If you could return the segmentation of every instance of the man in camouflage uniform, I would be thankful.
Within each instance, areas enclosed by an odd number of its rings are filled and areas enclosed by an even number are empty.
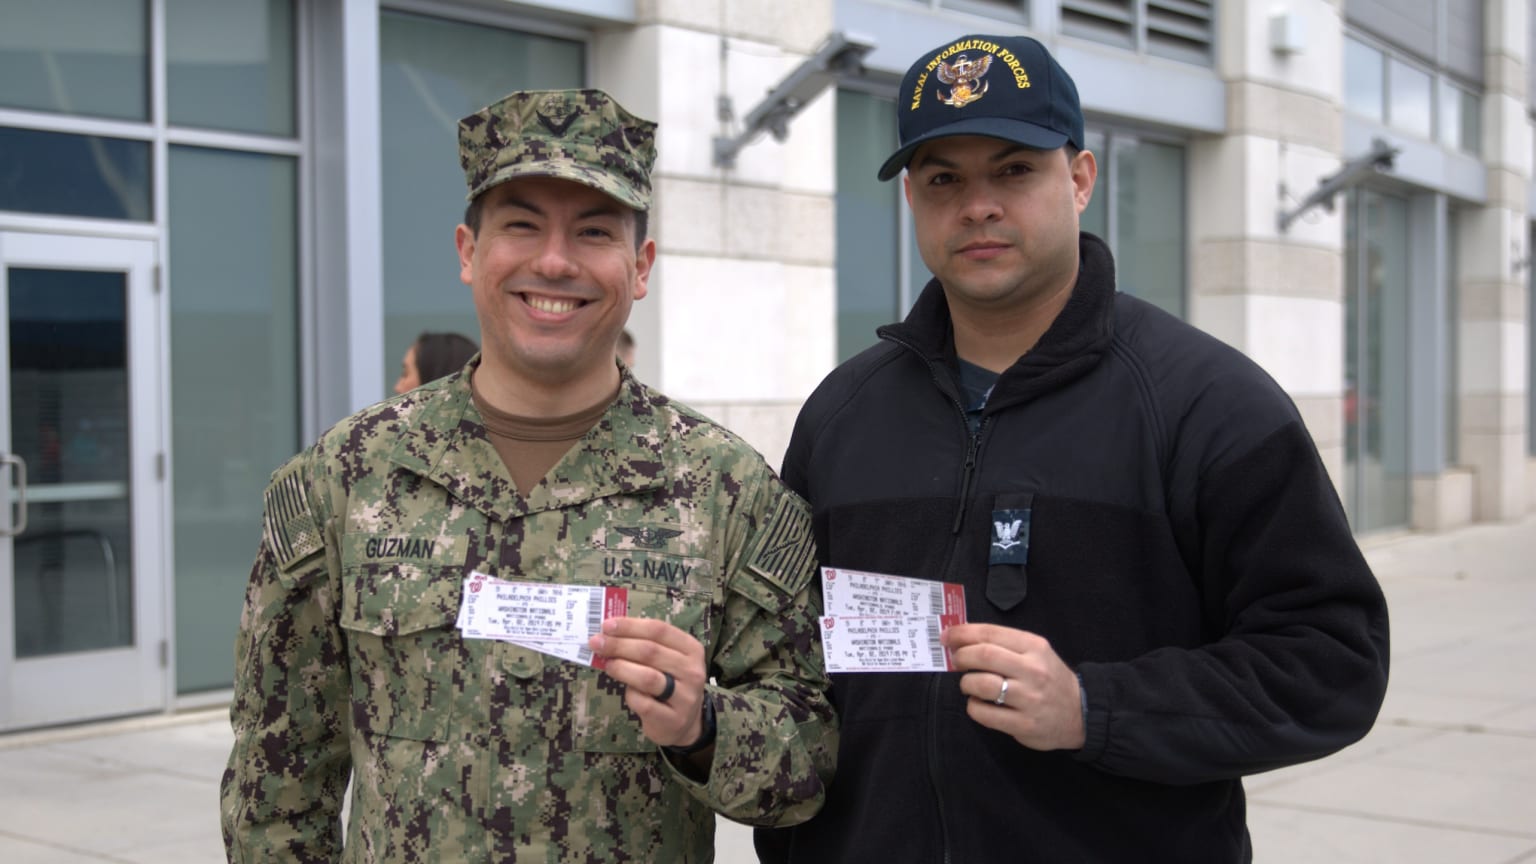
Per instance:
[[[808,511],[753,450],[727,431],[636,381],[613,357],[632,302],[644,296],[656,246],[644,236],[655,124],[633,117],[603,92],[516,93],[460,122],[460,150],[472,201],[457,236],[463,280],[473,287],[483,352],[462,371],[365,410],[342,422],[276,472],[266,494],[265,532],[250,579],[237,647],[233,750],[222,784],[223,831],[230,861],[647,861],[710,861],[715,812],[754,825],[790,825],[816,812],[832,770],[836,733],[820,651]],[[473,572],[509,580],[627,587],[629,617],[610,619],[587,646],[607,663],[604,672],[503,641],[466,638],[456,624],[466,577]],[[339,812],[350,771],[353,796],[344,847]]]

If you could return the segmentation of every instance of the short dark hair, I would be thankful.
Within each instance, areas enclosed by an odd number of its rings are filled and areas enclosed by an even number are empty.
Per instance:
[[[482,192],[469,202],[466,208],[464,216],[464,223],[477,239],[481,227],[483,206],[486,193]],[[636,210],[629,207],[635,218],[635,247],[638,252],[647,237],[648,227],[648,211]]]
[[[420,383],[424,384],[457,371],[462,368],[479,349],[474,341],[460,334],[451,332],[422,332],[414,343],[416,366]]]

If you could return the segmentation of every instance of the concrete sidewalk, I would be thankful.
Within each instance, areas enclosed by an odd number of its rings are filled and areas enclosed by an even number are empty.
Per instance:
[[[1536,861],[1536,616],[1536,517],[1515,524],[1473,527],[1437,535],[1365,541],[1366,552],[1389,596],[1393,635],[1392,681],[1380,721],[1365,741],[1325,760],[1248,779],[1250,824],[1258,862],[1345,864],[1352,862],[1503,864]],[[218,710],[0,737],[0,861],[12,864],[89,864],[102,861],[165,864],[209,864],[223,859],[217,824],[217,783],[231,740],[223,710]],[[753,863],[749,830],[723,822],[717,845],[721,864]]]

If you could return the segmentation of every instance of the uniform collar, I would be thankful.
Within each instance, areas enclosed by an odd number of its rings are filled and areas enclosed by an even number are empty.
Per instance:
[[[666,397],[647,388],[622,368],[618,396],[590,431],[568,451],[526,498],[519,495],[503,461],[488,438],[480,412],[474,406],[467,373],[459,372],[421,390],[419,402],[399,404],[401,432],[389,458],[393,463],[449,491],[456,499],[500,521],[617,494],[632,494],[665,484],[670,436],[657,427],[669,413]],[[468,368],[478,368],[478,358]]]
[[[988,404],[989,412],[1045,390],[1053,389],[1081,375],[1098,362],[1113,338],[1115,280],[1114,261],[1106,244],[1096,236],[1081,231],[1079,276],[1067,303],[1033,349],[1021,357],[1001,375]],[[952,319],[941,283],[936,279],[930,281],[903,322],[879,328],[878,334],[918,352],[932,364],[944,365],[953,370],[958,368],[953,339]]]

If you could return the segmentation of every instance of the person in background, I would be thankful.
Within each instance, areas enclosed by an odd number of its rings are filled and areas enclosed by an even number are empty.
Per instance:
[[[602,90],[519,91],[459,121],[459,149],[470,202],[455,235],[461,273],[473,296],[484,350],[459,373],[353,414],[275,472],[266,492],[263,538],[251,573],[236,648],[232,752],[221,784],[223,833],[231,862],[703,862],[713,858],[716,813],[746,824],[790,825],[811,817],[823,800],[838,740],[820,648],[820,603],[809,509],[741,438],[633,378],[614,357],[633,303],[644,297],[657,248],[646,235],[656,124],[633,116]],[[585,640],[534,649],[495,637],[510,615],[539,633],[573,611]],[[516,582],[558,607],[537,615],[515,602],[473,604],[489,578]],[[340,819],[350,776],[350,818]]]
[[[451,332],[422,332],[407,350],[402,358],[401,373],[393,388],[395,394],[403,394],[423,384],[445,376],[461,369],[478,350],[474,341],[460,334]]]
[[[879,328],[880,342],[833,371],[810,396],[797,420],[783,465],[784,479],[811,502],[822,564],[962,584],[968,621],[942,633],[956,672],[832,675],[842,734],[836,777],[822,812],[802,826],[757,834],[759,855],[767,862],[1245,862],[1254,857],[1245,821],[1244,776],[1325,756],[1362,738],[1376,721],[1388,679],[1388,614],[1382,591],[1356,544],[1332,481],[1292,400],[1259,366],[1230,346],[1118,289],[1108,245],[1079,228],[1098,176],[1074,82],[1042,44],[1028,37],[976,35],[941,44],[915,61],[898,90],[899,147],[877,171],[883,181],[901,174],[919,250],[934,275],[903,322]]]

